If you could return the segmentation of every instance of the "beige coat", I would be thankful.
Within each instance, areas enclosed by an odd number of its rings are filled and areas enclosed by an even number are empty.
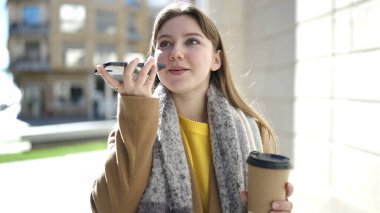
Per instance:
[[[93,212],[106,213],[119,213],[137,212],[140,200],[147,185],[152,165],[152,154],[153,144],[156,138],[157,134],[159,114],[159,99],[133,96],[121,96],[119,100],[119,110],[117,128],[110,134],[109,143],[114,144],[112,151],[105,164],[104,170],[101,176],[95,181],[91,196],[91,204]],[[219,197],[214,169],[211,163],[210,175],[209,212],[221,212]],[[193,174],[191,171],[192,196],[194,212],[203,212],[197,184]]]

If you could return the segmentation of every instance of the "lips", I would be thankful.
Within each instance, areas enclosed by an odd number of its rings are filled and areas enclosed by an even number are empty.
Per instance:
[[[171,72],[175,72],[188,71],[189,69],[184,67],[178,66],[174,67],[172,67],[168,69],[167,70]]]
[[[179,66],[175,66],[173,67],[169,67],[167,70],[171,75],[180,76],[190,70],[190,69],[183,67]]]

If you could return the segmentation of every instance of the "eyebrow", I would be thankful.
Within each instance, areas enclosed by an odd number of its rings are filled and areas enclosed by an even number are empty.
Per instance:
[[[190,33],[185,33],[184,36],[186,37],[190,37],[194,36],[204,38],[204,36],[202,34],[194,32]],[[172,38],[172,36],[168,34],[162,34],[164,35],[160,35],[157,39],[158,40],[164,38]]]

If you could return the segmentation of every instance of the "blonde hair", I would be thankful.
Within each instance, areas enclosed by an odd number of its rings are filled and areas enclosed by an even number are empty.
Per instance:
[[[264,149],[264,152],[268,152],[277,153],[278,151],[275,134],[273,129],[263,116],[250,106],[242,99],[233,83],[231,74],[224,48],[221,38],[216,26],[212,20],[194,5],[186,3],[173,3],[170,4],[160,11],[156,18],[154,23],[150,46],[149,53],[150,56],[154,56],[156,45],[157,33],[166,22],[171,19],[178,16],[185,15],[189,16],[195,19],[199,25],[202,31],[205,35],[212,43],[215,51],[220,50],[222,54],[221,55],[222,64],[219,70],[211,72],[210,83],[212,83],[221,90],[225,98],[235,107],[241,109],[244,113],[253,117],[256,121],[259,127]],[[160,81],[156,78],[156,84]]]

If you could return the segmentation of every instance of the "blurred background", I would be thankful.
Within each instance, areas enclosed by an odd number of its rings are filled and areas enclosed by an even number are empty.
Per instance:
[[[323,0],[319,1],[297,0],[196,0],[196,4],[200,7],[215,21],[223,37],[232,68],[234,81],[245,98],[267,117],[277,132],[281,153],[290,157],[294,165],[290,178],[296,189],[291,199],[294,204],[294,212],[380,212],[380,138],[379,134],[380,104],[380,0]],[[126,60],[135,55],[145,58],[148,47],[153,21],[157,11],[171,1],[137,0],[52,0],[0,0],[0,212],[89,212],[89,195],[93,182],[103,166],[106,155],[106,138],[113,124],[116,107],[116,93],[106,86],[101,79],[93,74],[95,65],[110,61]]]

